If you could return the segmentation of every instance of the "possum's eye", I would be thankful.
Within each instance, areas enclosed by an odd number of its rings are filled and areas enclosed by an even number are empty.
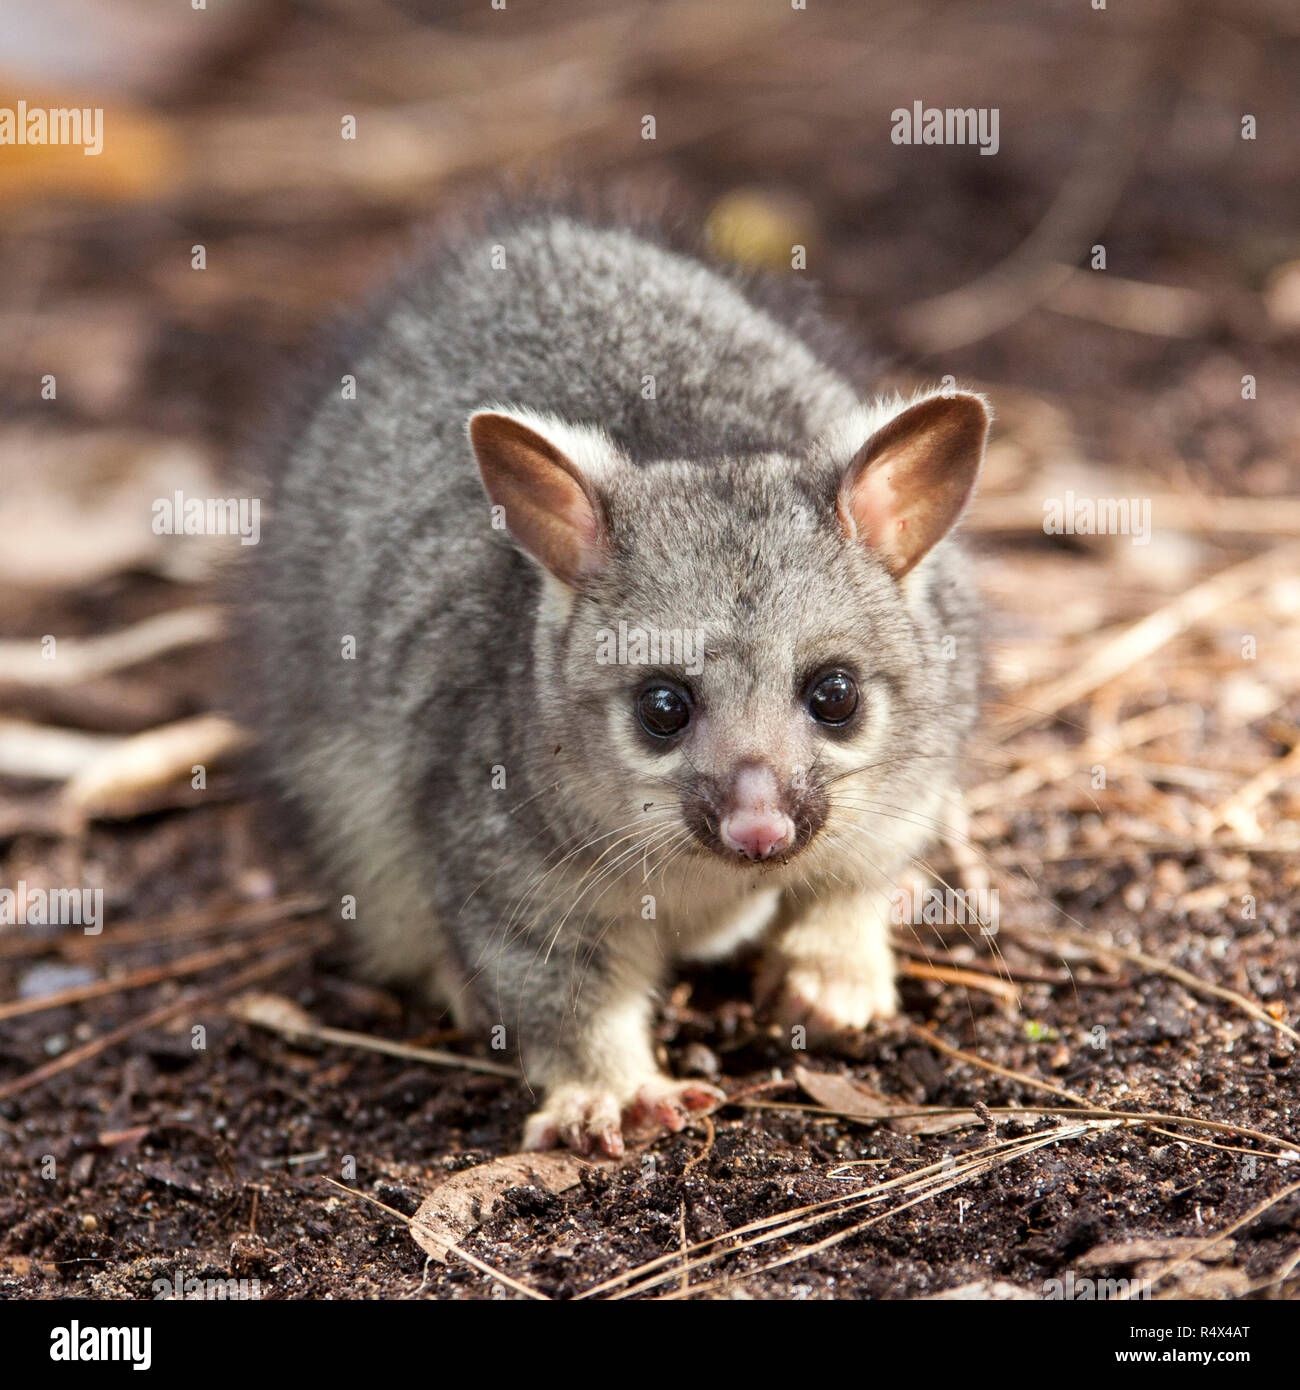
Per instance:
[[[841,671],[834,671],[815,678],[807,697],[807,706],[812,717],[820,723],[833,726],[843,725],[852,717],[857,708],[859,700],[858,688],[852,677]]]
[[[691,706],[685,694],[675,687],[664,684],[657,684],[647,688],[639,695],[636,707],[637,717],[643,729],[652,736],[658,738],[668,738],[683,730],[691,718]]]

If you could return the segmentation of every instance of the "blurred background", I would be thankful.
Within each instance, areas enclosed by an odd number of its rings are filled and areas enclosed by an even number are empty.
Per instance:
[[[312,959],[333,917],[265,840],[236,768],[247,735],[222,712],[220,690],[241,676],[218,580],[232,541],[154,533],[157,499],[231,495],[240,448],[319,326],[374,285],[430,224],[510,181],[618,188],[705,226],[720,254],[812,279],[885,365],[863,392],[952,377],[988,392],[998,416],[981,494],[967,521],[990,610],[992,698],[968,771],[974,842],[1004,893],[997,964],[962,942],[903,942],[906,1009],[1003,1064],[1141,1101],[1151,1110],[1202,1105],[1267,1130],[1288,1046],[1257,1021],[1291,1018],[1300,985],[1300,942],[1287,935],[1300,887],[1300,376],[1300,181],[1297,177],[1300,9],[1286,0],[748,0],[40,0],[0,0],[0,883],[103,890],[103,935],[30,927],[0,931],[0,1122],[32,1161],[11,1176],[12,1277],[30,1291],[147,1295],[134,1259],[189,1243],[230,1265],[228,1152],[267,1200],[250,1218],[300,1252],[283,1289],[354,1292],[374,1253],[359,1245],[327,1276],[349,1224],[266,1153],[370,1152],[402,1208],[400,1161],[510,1146],[527,1099],[498,1078],[401,1074],[370,1057],[304,1059],[210,1008],[221,997],[271,978],[336,1024],[444,1041],[445,1024]],[[1014,932],[1065,923],[1167,955],[1258,1002],[1255,1019],[1210,1012],[1168,978],[1080,996],[1061,938],[1040,958]],[[838,1285],[887,1294],[948,1278],[956,1218],[910,1213],[905,1254],[847,1252]],[[733,1077],[780,1066],[735,987],[722,1014],[688,1010],[682,985],[662,1036],[725,1050]],[[1070,495],[1150,503],[1150,537],[1044,534],[1045,507]],[[894,110],[995,108],[999,147],[894,144]],[[5,114],[20,105],[102,110],[102,150],[4,141]],[[1007,1229],[1074,1230],[1058,1208],[1004,1213],[1012,1188],[992,1185],[987,1231],[968,1215],[972,1269],[1003,1268]],[[1107,1158],[1105,1192],[1077,1178],[1092,1217],[1143,1189],[1155,1224],[1183,1219],[1138,1173],[1116,1180],[1128,1149]],[[945,1098],[943,1071],[875,1041],[880,1085]],[[751,1114],[755,1173],[809,1161],[799,1134],[783,1149]],[[116,1193],[115,1245],[76,1211],[96,1181]],[[1111,1051],[1084,1055],[1060,1041],[1100,1025]],[[1214,1218],[1198,1154],[1181,1186]],[[212,1029],[209,1053],[189,1047],[185,1007]],[[33,1176],[47,1151],[73,1166],[55,1185]],[[293,1234],[310,1199],[319,1245]]]
[[[0,374],[7,414],[44,427],[140,427],[159,439],[200,438],[220,448],[250,408],[274,358],[373,279],[417,224],[505,175],[638,185],[701,219],[718,210],[737,247],[787,266],[790,240],[808,245],[808,268],[837,311],[908,368],[969,374],[1071,402],[1090,453],[1166,469],[1176,448],[1189,480],[1203,487],[1281,493],[1288,478],[1260,458],[1285,442],[1277,398],[1295,406],[1287,348],[1300,321],[1295,173],[1297,12],[1286,0],[1098,5],[1104,0],[920,0],[900,6],[861,0],[669,0],[591,4],[570,0],[318,0],[5,0],[0,5],[0,102],[103,108],[104,150],[0,146],[0,270],[4,287]],[[891,144],[891,112],[919,100],[929,106],[998,108],[999,150]],[[1263,408],[1223,419],[1246,369],[1258,375]],[[39,396],[44,372],[61,378],[56,409]],[[1088,270],[1094,243],[1107,246],[1106,274]],[[206,247],[206,270],[191,268],[193,245]],[[1256,139],[1241,138],[1245,115],[1256,118]],[[642,139],[643,116],[655,116],[655,139]]]

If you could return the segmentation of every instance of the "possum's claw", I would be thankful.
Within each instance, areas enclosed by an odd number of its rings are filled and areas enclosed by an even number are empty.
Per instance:
[[[724,1092],[700,1080],[679,1081],[657,1076],[641,1084],[629,1095],[621,1096],[612,1089],[575,1083],[558,1087],[549,1093],[543,1106],[526,1120],[523,1141],[524,1150],[548,1149],[562,1145],[581,1153],[617,1158],[625,1154],[625,1132],[647,1137],[683,1130],[690,1116],[711,1110],[727,1099]]]
[[[675,1081],[665,1077],[655,1079],[642,1085],[624,1112],[625,1123],[635,1130],[680,1132],[685,1127],[690,1115],[711,1111],[727,1099],[725,1093],[718,1088],[698,1080]]]

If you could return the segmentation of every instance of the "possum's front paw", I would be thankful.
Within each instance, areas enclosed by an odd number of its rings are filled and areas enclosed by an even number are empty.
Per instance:
[[[784,1028],[803,1027],[812,1041],[832,1041],[865,1028],[872,1020],[892,1018],[897,1012],[896,969],[888,934],[888,900],[879,893],[863,892],[820,897],[787,922],[765,957],[758,987],[759,998]]]
[[[624,1155],[626,1134],[647,1137],[683,1129],[691,1115],[710,1111],[726,1099],[724,1091],[700,1081],[675,1081],[665,1076],[650,1077],[629,1094],[594,1085],[574,1083],[558,1086],[549,1092],[542,1107],[531,1115],[524,1126],[523,1149],[540,1150],[563,1145],[582,1153],[600,1153],[611,1158]]]
[[[891,1018],[898,1012],[898,999],[893,962],[886,953],[877,953],[859,958],[771,958],[766,965],[759,993],[782,1028],[804,1027],[812,1041],[830,1041],[866,1027],[872,1020]]]

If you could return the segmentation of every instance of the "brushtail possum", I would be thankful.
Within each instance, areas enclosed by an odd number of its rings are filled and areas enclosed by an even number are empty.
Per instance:
[[[758,991],[777,1018],[816,1037],[857,1029],[897,1011],[889,894],[926,844],[956,822],[956,767],[977,707],[977,628],[969,567],[950,536],[979,474],[990,414],[980,396],[955,390],[876,400],[832,361],[824,323],[806,309],[634,230],[545,211],[514,216],[482,236],[468,234],[407,275],[364,320],[343,361],[281,448],[254,614],[269,755],[339,893],[355,904],[355,943],[372,972],[422,987],[518,1060],[536,1098],[523,1143],[619,1154],[632,1129],[675,1129],[724,1097],[709,1084],[666,1076],[651,1046],[652,1005],[677,960],[718,958],[750,940],[767,940]]]

